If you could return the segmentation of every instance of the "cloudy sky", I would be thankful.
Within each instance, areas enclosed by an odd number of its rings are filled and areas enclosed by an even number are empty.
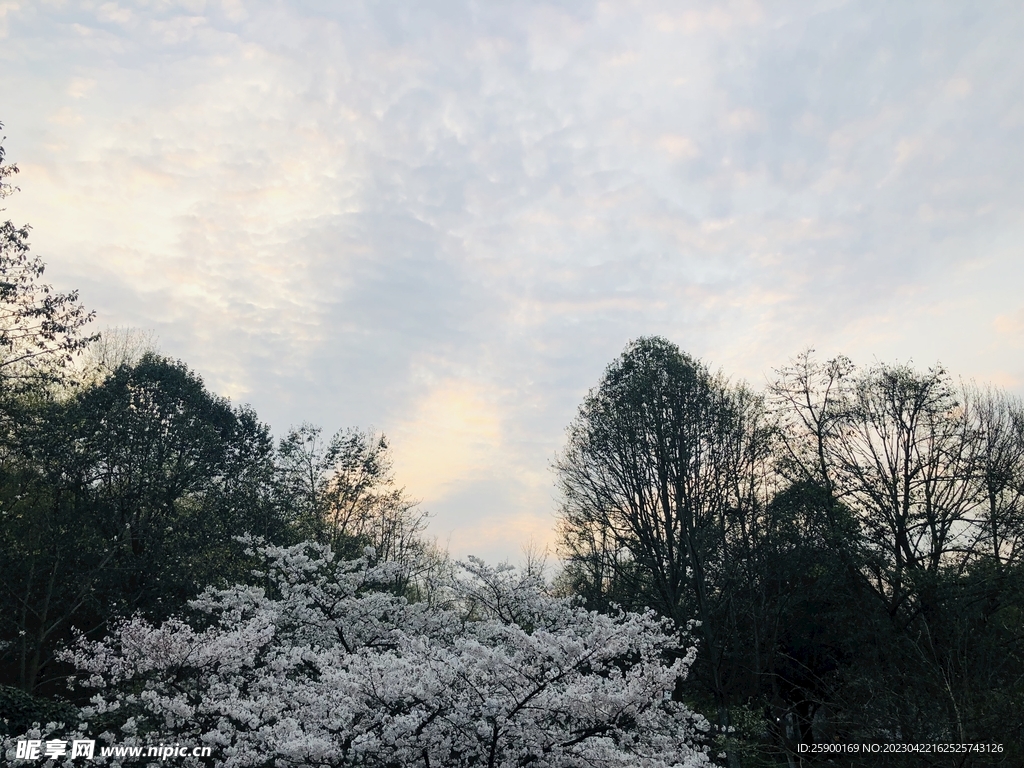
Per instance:
[[[556,503],[550,466],[581,398],[632,337],[659,333],[732,376],[761,387],[773,369],[807,346],[862,362],[908,360],[1024,392],[1024,10],[1018,2],[518,2],[273,0],[139,0],[135,2],[0,0],[0,109],[9,157],[23,170],[5,216],[34,225],[33,247],[48,263],[47,278],[62,289],[77,288],[99,325],[153,329],[162,352],[188,361],[218,393],[252,404],[278,435],[301,422],[382,429],[392,439],[399,481],[434,514],[432,531],[456,553],[517,558],[524,542],[550,542]]]

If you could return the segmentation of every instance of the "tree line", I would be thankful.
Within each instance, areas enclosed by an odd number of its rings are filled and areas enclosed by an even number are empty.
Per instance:
[[[997,756],[912,756],[908,765],[1016,764],[1024,758],[1024,539],[1024,408],[1019,400],[994,389],[955,382],[942,367],[921,371],[901,364],[858,368],[845,358],[821,361],[808,351],[781,369],[763,394],[730,382],[661,337],[633,341],[582,403],[556,467],[563,499],[559,531],[566,564],[562,587],[595,606],[651,607],[680,624],[697,617],[701,644],[694,675],[680,684],[679,696],[698,702],[721,727],[732,765],[767,765],[798,760],[800,744],[837,742],[1000,743],[1009,751]]]
[[[350,429],[325,440],[320,429],[304,424],[276,444],[251,409],[234,406],[209,392],[199,377],[182,363],[146,352],[136,362],[123,362],[96,383],[10,399],[6,404],[7,427],[0,457],[0,549],[2,682],[29,692],[51,689],[67,671],[54,661],[54,651],[76,627],[90,635],[102,635],[113,618],[140,613],[157,621],[180,611],[204,586],[243,578],[251,566],[235,536],[247,531],[279,544],[309,540],[333,544],[340,553],[351,553],[371,544],[390,559],[409,561],[413,550],[420,548],[424,517],[393,482],[384,437]]]

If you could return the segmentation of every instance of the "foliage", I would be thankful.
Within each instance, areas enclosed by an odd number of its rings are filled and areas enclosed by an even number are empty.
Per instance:
[[[1023,734],[1021,718],[1005,718],[1002,727],[994,727],[989,702],[1020,695],[1023,666],[1011,647],[1021,639],[1019,580],[1022,566],[1020,540],[1024,515],[1024,410],[1019,402],[991,390],[955,385],[941,367],[919,373],[907,366],[880,365],[860,372],[847,361],[817,362],[808,352],[782,372],[773,390],[781,407],[786,458],[780,468],[793,478],[813,478],[854,513],[865,554],[859,575],[858,605],[866,622],[849,625],[848,633],[855,637],[869,627],[876,653],[863,655],[848,667],[842,698],[860,735],[877,738],[891,732],[909,739],[969,741],[1004,738],[1007,728]]]
[[[859,369],[844,357],[821,363],[807,352],[779,372],[763,400],[727,382],[662,338],[633,341],[584,401],[568,433],[567,447],[556,467],[562,492],[561,531],[567,566],[560,583],[597,606],[621,598],[634,607],[651,606],[667,617],[685,616],[688,608],[702,620],[703,648],[684,694],[716,711],[730,765],[798,759],[797,745],[825,741],[1021,742],[1024,734],[1019,704],[1024,687],[1022,600],[1024,509],[1024,406],[1002,393],[954,383],[941,366],[922,372],[901,364]],[[996,759],[1011,762],[1021,756],[1011,749]]]
[[[233,537],[248,531],[280,544],[311,535],[350,555],[371,544],[384,559],[406,564],[399,591],[417,588],[412,562],[443,569],[443,563],[420,537],[425,519],[393,483],[385,438],[353,430],[337,434],[324,452],[318,442],[319,430],[308,425],[291,433],[276,452],[268,430],[249,408],[238,408],[211,394],[197,375],[181,363],[148,351],[79,387],[67,397],[20,398],[14,412],[20,427],[0,461],[0,657],[5,663],[2,679],[30,691],[57,681],[65,670],[53,662],[53,651],[75,627],[97,637],[112,620],[139,612],[155,621],[179,612],[205,587],[247,579],[251,563]]]
[[[652,607],[681,626],[693,615],[701,621],[703,652],[698,672],[717,705],[719,726],[726,729],[733,677],[740,673],[733,650],[743,643],[734,630],[740,620],[731,590],[740,578],[741,561],[729,556],[765,503],[765,463],[770,445],[760,400],[742,387],[733,387],[663,338],[639,338],[608,367],[598,387],[589,393],[568,431],[567,447],[556,465],[563,499],[560,526],[563,553],[569,562],[570,579],[595,606],[627,594],[631,604]]]
[[[0,736],[14,736],[27,731],[36,723],[60,723],[73,724],[78,722],[79,711],[68,702],[33,696],[17,688],[0,684]]]
[[[273,447],[268,432],[249,410],[232,408],[227,402],[210,394],[197,376],[181,364],[148,353],[134,366],[121,366],[106,379],[64,400],[46,399],[19,409],[20,432],[0,464],[0,553],[0,600],[3,607],[0,629],[10,643],[0,654],[9,659],[10,680],[30,692],[46,678],[40,676],[52,663],[53,649],[74,625],[88,632],[102,632],[108,620],[140,611],[158,619],[179,610],[206,585],[243,576],[250,566],[231,536],[247,530],[281,539],[285,530],[272,505]]]

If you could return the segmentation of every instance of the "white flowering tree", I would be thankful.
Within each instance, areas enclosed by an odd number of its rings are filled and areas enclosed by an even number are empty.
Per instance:
[[[289,548],[259,547],[267,565],[259,575],[265,586],[209,590],[193,604],[204,621],[171,620],[155,627],[138,618],[124,624],[101,643],[82,642],[66,656],[83,672],[83,682],[99,690],[83,714],[90,730],[107,729],[104,739],[120,744],[192,744],[214,748],[205,762],[225,766],[362,766],[385,767],[528,766],[554,768],[605,766],[696,766],[710,764],[701,744],[707,721],[666,696],[694,660],[694,645],[652,614],[601,615],[547,595],[538,580],[506,566],[491,568],[474,559],[425,602],[410,603],[385,589],[394,576],[391,564],[374,564],[372,552],[358,561],[336,561],[327,547],[307,544]]]

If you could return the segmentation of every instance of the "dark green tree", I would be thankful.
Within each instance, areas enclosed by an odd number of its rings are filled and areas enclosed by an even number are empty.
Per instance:
[[[100,384],[82,390],[68,400],[52,400],[21,415],[20,441],[4,464],[4,557],[0,577],[5,603],[4,639],[10,644],[4,652],[15,659],[16,685],[31,691],[45,681],[54,648],[75,626],[87,632],[101,632],[111,619],[140,612],[158,619],[180,610],[205,586],[245,577],[250,565],[234,536],[250,531],[276,542],[286,539],[287,527],[274,502],[274,447],[266,427],[247,409],[238,409],[207,391],[201,379],[181,363],[147,353],[135,366],[123,365]]]

